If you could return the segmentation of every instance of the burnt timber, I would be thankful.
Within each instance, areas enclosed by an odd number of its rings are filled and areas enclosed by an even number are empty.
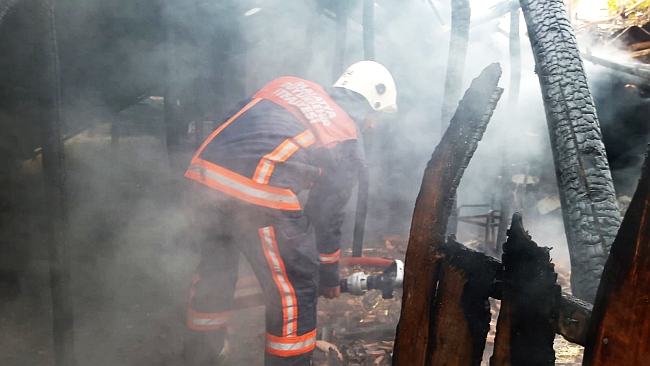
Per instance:
[[[495,279],[501,269],[501,263],[497,260],[480,252],[469,249],[449,238],[443,248],[445,255],[441,265],[440,281],[436,295],[434,311],[435,321],[435,343],[437,347],[431,357],[431,365],[447,364],[480,366],[485,346],[485,341],[490,328],[491,313],[488,299],[494,291]],[[450,344],[463,344],[462,348],[446,346]]]
[[[490,361],[491,365],[535,366],[554,365],[555,359],[553,344],[558,315],[557,311],[561,293],[554,267],[550,260],[550,248],[539,248],[524,229],[520,213],[514,213],[512,220],[512,224],[508,232],[508,239],[503,246],[503,282],[501,312],[498,320],[494,354]]]
[[[38,90],[38,113],[42,152],[42,163],[45,186],[45,204],[48,215],[47,234],[50,269],[50,281],[53,323],[52,327],[54,358],[57,365],[75,366],[74,343],[74,327],[73,302],[71,284],[71,274],[67,231],[68,225],[67,210],[66,179],[62,133],[62,122],[59,59],[53,0],[37,0],[35,10],[35,16],[39,20],[37,29],[42,35],[37,44],[43,55],[40,60],[39,75],[40,81]]]
[[[440,260],[443,256],[442,249],[453,198],[463,172],[474,152],[502,92],[497,86],[502,71],[498,64],[491,64],[473,82],[461,101],[458,109],[441,141],[436,148],[425,170],[422,186],[416,202],[405,264],[405,278],[401,317],[398,325],[393,365],[430,365],[431,357],[435,351],[435,328],[434,319],[436,306],[434,306],[435,292],[438,281]]]
[[[618,365],[650,365],[650,270],[650,212],[650,165],[647,156],[635,195],[627,211],[622,225],[612,247],[609,259],[605,267],[595,303],[586,345],[583,366]]]
[[[525,18],[541,87],[554,161],[572,269],[571,284],[574,295],[589,302],[594,302],[599,281],[609,250],[620,224],[620,215],[617,209],[614,189],[598,119],[586,78],[576,39],[562,0],[519,0]]]

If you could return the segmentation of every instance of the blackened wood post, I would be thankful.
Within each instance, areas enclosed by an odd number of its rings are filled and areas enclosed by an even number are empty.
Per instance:
[[[365,232],[365,225],[367,213],[369,186],[369,167],[364,163],[359,169],[358,180],[357,201],[355,215],[355,222],[353,234],[352,257],[358,257],[362,256],[364,236]],[[375,60],[374,35],[374,0],[364,0],[363,5],[363,33],[364,55],[365,60]],[[364,139],[366,142],[373,137],[371,134],[365,134]],[[366,145],[371,145],[367,142]]]
[[[172,162],[172,152],[177,152],[180,148],[182,117],[181,119],[182,109],[181,101],[184,103],[182,96],[182,90],[185,90],[186,84],[182,76],[182,65],[179,54],[180,50],[180,41],[178,35],[180,26],[177,22],[177,14],[181,13],[180,9],[172,3],[167,2],[165,7],[166,11],[163,15],[164,23],[167,30],[166,60],[167,67],[167,75],[165,76],[164,109],[164,119],[166,143],[167,150]]]
[[[416,201],[405,262],[405,278],[400,321],[398,325],[393,366],[421,366],[428,365],[432,351],[436,345],[434,341],[434,302],[438,280],[440,261],[443,257],[442,247],[454,196],[462,175],[478,144],[486,127],[495,103],[502,90],[496,86],[502,73],[499,64],[491,64],[473,82],[460,103],[459,107],[442,139],[436,148],[425,170],[420,192]],[[460,346],[448,344],[443,346],[458,348]]]
[[[584,356],[583,366],[615,365],[620,366],[635,365],[650,366],[650,161],[647,156],[637,188],[612,247],[609,257],[604,268],[603,274],[594,305]]]
[[[60,80],[58,50],[53,0],[36,0],[34,15],[43,32],[39,32],[37,41],[42,54],[41,62],[37,70],[42,73],[38,87],[38,99],[40,111],[40,119],[45,200],[47,219],[47,234],[50,268],[50,280],[53,322],[53,342],[55,365],[74,365],[73,303],[70,282],[70,272],[69,249],[66,242],[67,238],[66,176],[64,162],[64,147],[62,139],[62,127],[60,91]]]
[[[515,2],[511,2],[509,42],[510,68],[510,79],[508,91],[508,108],[510,115],[505,122],[510,125],[512,116],[517,116],[518,99],[521,81],[521,74],[520,29],[520,16],[519,5]],[[511,173],[509,168],[510,160],[508,157],[508,151],[502,150],[501,184],[500,201],[500,216],[496,242],[496,253],[499,257],[502,253],[502,245],[506,239],[506,233],[511,215],[511,207],[514,201],[511,189]]]
[[[363,19],[362,17],[363,28],[364,60],[375,60],[375,51],[374,28],[374,0],[363,0]]]
[[[447,127],[452,116],[458,99],[461,95],[468,43],[471,12],[469,0],[451,0],[452,12],[449,49],[443,101],[441,117],[441,136]]]
[[[336,30],[335,49],[333,75],[333,80],[337,80],[345,70],[345,61],[347,37],[347,23],[349,6],[349,2],[345,0],[336,0]]]
[[[552,366],[555,362],[555,354],[553,348],[561,296],[561,289],[557,282],[557,275],[550,260],[550,248],[538,247],[525,230],[520,213],[515,213],[512,218],[512,224],[508,232],[508,239],[503,247],[503,283],[501,311],[498,319],[494,353],[490,361],[490,366]]]
[[[358,257],[362,256],[364,236],[365,232],[365,225],[367,213],[369,186],[369,169],[367,165],[364,164],[359,167],[358,181],[357,200],[355,215],[355,223],[353,233],[352,257]]]

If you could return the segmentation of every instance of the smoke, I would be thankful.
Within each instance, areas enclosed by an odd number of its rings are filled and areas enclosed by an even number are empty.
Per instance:
[[[293,75],[328,85],[337,77],[333,69],[335,46],[335,22],[330,12],[314,11],[327,2],[290,2],[274,0],[199,3],[197,8],[171,2],[154,3],[142,0],[110,4],[98,1],[60,2],[61,61],[66,123],[70,133],[94,127],[66,144],[69,191],[70,242],[73,267],[77,353],[81,365],[148,365],[179,362],[189,282],[198,260],[184,203],[182,174],[188,162],[188,154],[168,152],[165,145],[163,107],[159,100],[149,99],[117,114],[120,104],[133,102],[140,93],[163,96],[166,81],[178,86],[178,102],[188,117],[183,122],[212,121],[218,124],[236,102],[278,76]],[[371,186],[366,234],[366,245],[374,245],[382,235],[407,235],[424,168],[441,135],[441,112],[449,36],[450,9],[446,3],[433,2],[446,24],[441,24],[427,2],[381,0],[375,5],[376,58],[393,72],[398,89],[399,113],[381,117],[375,130],[366,137]],[[522,79],[517,109],[508,106],[510,68],[507,17],[471,29],[462,90],[489,64],[499,61],[504,71],[500,84],[506,90],[458,190],[459,205],[486,204],[484,208],[460,212],[469,215],[500,209],[500,183],[527,174],[532,184],[517,187],[518,206],[523,212],[525,225],[539,245],[553,247],[553,260],[569,268],[562,218],[555,202],[557,189],[541,94],[523,18],[521,22]],[[2,326],[20,342],[0,342],[0,364],[52,364],[49,340],[32,335],[50,333],[49,299],[41,187],[37,159],[20,166],[3,164],[7,188],[2,201],[4,224],[2,268],[19,272],[28,295],[6,302],[2,313],[15,313]],[[638,116],[647,112],[647,105],[628,84],[641,85],[638,80],[617,76],[586,63],[619,195],[634,191],[648,131]],[[346,65],[363,59],[360,2],[351,9],[345,57]],[[248,336],[261,352],[262,313],[258,309],[237,313],[236,325],[254,319],[258,324],[236,338],[244,346]],[[0,44],[17,53],[18,62],[30,61],[24,35],[17,31],[14,43],[1,34]],[[462,242],[482,238],[483,229],[461,222],[458,237]],[[14,82],[27,66],[12,65],[9,57],[0,60],[7,73],[1,80]],[[350,246],[355,204],[350,202],[344,234],[344,246]],[[115,147],[111,145],[108,122],[118,122],[123,136]],[[495,2],[471,1],[474,17],[480,17]],[[20,107],[12,106],[4,119],[9,121]],[[504,177],[503,163],[513,172]],[[182,142],[193,147],[192,135]]]

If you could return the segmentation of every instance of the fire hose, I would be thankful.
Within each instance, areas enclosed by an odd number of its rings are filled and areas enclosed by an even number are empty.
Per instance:
[[[368,291],[379,290],[382,294],[382,298],[387,299],[393,298],[394,290],[401,288],[403,284],[404,272],[404,263],[400,260],[395,260],[379,258],[359,257],[354,257],[350,258],[341,258],[340,261],[341,266],[353,266],[358,265],[385,269],[381,274],[373,275],[369,275],[363,272],[356,272],[347,277],[340,280],[341,292],[350,294],[356,296],[362,296]],[[237,285],[234,302],[232,308],[237,310],[264,305],[264,299],[255,276],[250,276],[239,279]]]

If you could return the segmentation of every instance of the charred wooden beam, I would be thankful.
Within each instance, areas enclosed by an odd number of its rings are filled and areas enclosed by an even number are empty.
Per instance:
[[[508,109],[511,116],[517,116],[518,103],[518,99],[521,81],[521,50],[519,29],[520,27],[520,15],[519,4],[515,1],[516,6],[512,6],[510,17],[509,49],[510,63],[510,81],[508,91]],[[511,207],[514,201],[514,193],[511,188],[512,184],[510,179],[511,173],[509,168],[510,164],[509,152],[504,149],[502,151],[501,184],[500,195],[500,215],[495,251],[499,257],[502,253],[502,249],[501,245],[506,241],[506,234],[511,214]]]
[[[494,290],[494,283],[502,266],[499,261],[482,253],[467,248],[449,238],[443,248],[445,256],[441,264],[440,277],[435,301],[434,318],[434,341],[436,346],[428,364],[433,365],[451,364],[456,365],[481,365],[487,335],[490,329],[491,312],[488,299]],[[441,346],[450,344],[465,345],[468,352],[464,352],[457,347]]]
[[[611,61],[601,58],[592,55],[588,53],[583,53],[581,54],[584,59],[601,66],[607,67],[613,70],[635,76],[642,78],[646,80],[650,81],[650,68],[647,64],[637,63],[631,63],[623,64]]]
[[[473,19],[471,23],[471,29],[481,25],[498,19],[502,17],[506,14],[510,12],[519,14],[518,10],[520,6],[518,0],[505,0],[498,3],[492,7],[489,13],[479,18]],[[514,28],[510,28],[511,30]]]
[[[176,27],[172,21],[166,19],[168,31],[167,38],[166,60],[167,64],[166,86],[164,94],[164,118],[166,141],[166,145],[168,153],[174,152],[179,150],[182,130],[181,127],[182,122],[181,113],[181,90],[184,83],[182,82],[179,49],[180,50]]]
[[[556,332],[561,335],[567,340],[578,345],[585,346],[586,342],[589,321],[592,313],[593,305],[577,298],[569,294],[563,293],[559,303],[558,314],[559,314],[556,328]]]
[[[592,305],[571,295],[563,292],[557,307],[558,318],[555,327],[556,333],[561,335],[569,341],[582,346],[586,345],[587,328],[592,312]],[[499,300],[503,299],[503,270],[496,271],[496,278],[482,278],[482,280],[489,280],[492,284],[491,292],[489,293],[489,297]],[[490,262],[494,261],[498,266],[502,266],[500,261],[480,252],[472,252],[474,255],[482,257],[482,261]],[[502,307],[502,314],[506,314],[508,309],[504,311]],[[490,270],[485,272],[489,275],[493,272]],[[508,317],[504,315],[504,320]],[[503,334],[507,333],[504,329]]]
[[[562,0],[520,0],[536,64],[536,70],[540,82],[556,172],[565,228],[572,266],[571,284],[573,295],[590,302],[594,301],[600,278],[609,250],[620,224],[620,216],[616,202],[616,197],[595,107],[587,81],[575,36]]]
[[[648,365],[650,358],[650,244],[650,171],[650,161],[647,156],[637,188],[617,236],[612,246],[609,258],[605,266],[595,302],[587,340],[583,365],[589,366],[612,365]]]
[[[471,10],[469,0],[452,0],[451,3],[452,8],[450,42],[443,100],[441,119],[441,136],[449,124],[448,120],[453,116],[454,109],[462,91],[462,83],[467,50],[468,45]]]
[[[364,55],[364,60],[375,60],[375,53],[374,20],[374,0],[363,0],[363,33]]]
[[[422,185],[415,206],[405,264],[405,276],[401,315],[397,331],[396,346],[393,364],[399,366],[423,366],[428,364],[436,346],[434,339],[435,302],[440,260],[443,256],[442,246],[455,191],[484,131],[502,92],[497,86],[502,71],[498,64],[491,64],[473,82],[460,103],[459,107],[441,141],[436,148],[425,170]]]
[[[41,137],[43,174],[45,183],[44,198],[47,216],[47,234],[50,269],[50,283],[52,304],[54,361],[57,366],[75,365],[74,346],[74,316],[71,283],[69,249],[67,243],[67,230],[68,224],[64,146],[62,137],[63,129],[61,105],[60,74],[57,36],[55,22],[54,5],[52,0],[36,0],[34,14],[40,26],[35,32],[37,37],[35,41],[42,55],[37,70],[40,74],[37,92],[38,99]]]
[[[491,365],[534,366],[555,365],[555,356],[553,345],[558,315],[557,311],[561,296],[561,289],[557,282],[557,275],[550,260],[550,248],[538,247],[524,229],[520,213],[514,213],[512,220],[512,224],[508,232],[508,240],[503,246],[503,285],[501,309],[497,326],[494,353],[490,361]]]
[[[347,34],[347,23],[350,5],[348,1],[342,0],[336,0],[335,7],[336,5],[336,26],[335,49],[333,68],[333,80],[337,80],[340,75],[345,71],[345,66]]]
[[[517,6],[512,9],[510,15],[509,51],[510,61],[510,86],[508,92],[508,108],[511,113],[516,113],[521,81],[521,46],[519,29],[520,27],[520,12],[518,4],[514,1]]]
[[[370,181],[369,180],[369,169],[367,165],[363,164],[359,169],[357,191],[357,201],[355,215],[355,223],[353,231],[352,257],[361,257],[362,255],[365,230],[365,225],[367,214],[369,190]]]

